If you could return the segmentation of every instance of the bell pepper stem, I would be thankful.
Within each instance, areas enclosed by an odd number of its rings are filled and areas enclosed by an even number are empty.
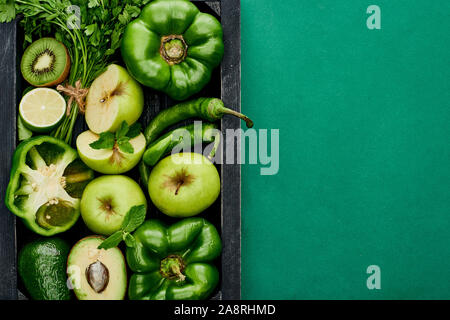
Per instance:
[[[184,267],[184,263],[181,257],[177,255],[170,255],[161,261],[160,272],[162,275],[164,277],[171,280],[175,280],[175,278],[177,282],[181,282],[185,280],[186,276],[182,273],[182,271]]]
[[[180,63],[186,59],[188,46],[184,39],[182,35],[170,35],[168,36],[164,36],[161,38],[160,55],[168,64],[172,66]]]
[[[187,276],[183,275],[180,269],[179,265],[175,264],[174,263],[171,267],[172,271],[178,278],[177,282],[180,282],[185,281],[186,277]]]

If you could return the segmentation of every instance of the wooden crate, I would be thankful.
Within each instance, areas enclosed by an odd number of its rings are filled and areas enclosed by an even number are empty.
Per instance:
[[[23,49],[22,44],[23,36],[17,21],[0,25],[0,112],[2,120],[0,124],[0,135],[2,142],[0,157],[1,168],[0,181],[0,299],[17,299],[22,297],[23,286],[17,274],[17,253],[24,244],[38,237],[37,235],[25,228],[22,222],[9,212],[4,203],[4,197],[9,179],[12,155],[18,142],[16,130],[18,104],[27,85],[21,77],[19,65]],[[240,168],[237,161],[240,139],[235,140],[234,164],[218,165],[222,183],[221,195],[215,204],[201,215],[214,224],[221,234],[223,249],[221,258],[216,262],[221,274],[220,285],[212,299],[240,299],[241,291],[240,278],[241,256],[241,202]],[[215,70],[211,82],[198,96],[210,96],[221,97],[228,107],[240,111],[241,96],[240,89],[240,0],[192,0],[201,10],[215,15],[222,22],[224,33],[225,55],[220,67]],[[172,106],[175,102],[163,94],[145,87],[145,109],[142,118],[143,126],[162,109]],[[91,234],[81,220],[69,231],[59,235],[72,245],[81,238]],[[221,128],[225,138],[226,129],[237,129],[241,127],[240,119],[227,116],[221,122]],[[150,202],[148,217],[162,219],[170,223],[176,221],[161,214]],[[84,119],[80,116],[75,127],[74,136],[87,129]],[[129,174],[138,179],[137,170]],[[227,149],[224,139],[223,151]]]

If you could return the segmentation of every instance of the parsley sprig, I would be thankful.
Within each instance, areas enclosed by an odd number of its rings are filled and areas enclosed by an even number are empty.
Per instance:
[[[144,222],[146,214],[146,208],[143,204],[139,206],[133,206],[127,213],[121,226],[121,230],[117,231],[110,236],[99,245],[97,249],[109,249],[115,247],[119,245],[121,241],[125,241],[125,244],[129,247],[134,247],[136,243],[135,238],[130,234],[134,231]]]
[[[94,149],[103,149],[112,150],[115,148],[119,148],[122,152],[131,154],[135,152],[130,140],[136,137],[140,134],[141,128],[140,123],[135,123],[131,126],[128,125],[126,121],[123,121],[120,127],[116,133],[106,132],[101,133],[98,140],[90,144],[90,147]]]

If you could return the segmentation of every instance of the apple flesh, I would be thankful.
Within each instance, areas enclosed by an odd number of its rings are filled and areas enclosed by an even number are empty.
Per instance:
[[[93,232],[97,234],[110,235],[120,229],[125,216],[130,209],[134,206],[145,205],[147,208],[147,202],[144,193],[136,182],[127,176],[119,175],[109,175],[97,178],[90,182],[85,189],[82,196],[80,205],[81,215],[87,227]]]
[[[113,132],[117,131],[123,121],[131,125],[137,121],[142,113],[144,104],[144,98],[143,91],[139,83],[130,76],[125,68],[118,65],[111,64],[105,72],[95,79],[90,88],[86,100],[86,106],[85,119],[90,130],[98,134],[108,131]]]
[[[146,144],[146,139],[142,133],[129,141],[135,151],[132,154],[123,152],[116,144],[112,149],[94,149],[90,147],[90,144],[99,139],[99,135],[96,134],[89,130],[79,135],[76,142],[78,153],[83,162],[90,168],[98,172],[105,174],[122,174],[134,168],[139,162],[145,150]]]
[[[159,210],[165,214],[172,217],[188,217],[196,215],[202,212],[214,203],[220,194],[220,179],[218,171],[215,167],[207,158],[200,154],[194,153],[181,153],[169,156],[160,161],[153,169],[150,175],[148,188],[150,197],[152,201]]]

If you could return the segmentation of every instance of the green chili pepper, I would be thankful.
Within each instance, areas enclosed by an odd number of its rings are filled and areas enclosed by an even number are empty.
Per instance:
[[[129,24],[124,32],[121,48],[122,56],[128,69],[135,79],[144,85],[164,92],[172,98],[178,100],[185,100],[202,89],[211,79],[212,70],[220,64],[224,54],[223,33],[221,23],[213,16],[202,12],[193,4],[185,0],[156,0],[144,7],[140,16]]]
[[[179,149],[183,149],[194,145],[195,142],[211,143],[215,141],[218,146],[217,136],[212,134],[214,129],[218,131],[218,124],[207,123],[199,126],[194,124],[182,127],[179,128],[167,133],[151,144],[145,152],[143,158],[144,163],[149,166],[153,166],[164,156],[171,152],[176,147]],[[215,154],[216,148],[213,148],[209,156],[210,160]]]
[[[145,130],[144,134],[148,145],[156,139],[164,129],[181,121],[191,118],[200,118],[210,122],[214,122],[221,119],[226,114],[232,115],[240,118],[245,121],[248,128],[253,127],[253,123],[249,118],[242,114],[225,107],[222,100],[215,98],[200,98],[186,102],[180,103],[170,108],[161,111],[149,124]]]
[[[181,103],[160,112],[149,124],[145,130],[144,134],[147,142],[147,146],[151,145],[165,129],[181,121],[192,118],[200,118],[210,122],[214,122],[221,119],[224,115],[228,114],[238,117],[246,122],[247,127],[253,127],[253,121],[244,115],[240,113],[225,107],[222,100],[215,98],[203,98],[205,97]],[[141,161],[139,167],[141,181],[144,186],[148,186],[148,180],[150,173],[150,169],[145,165],[144,161]]]
[[[141,160],[138,167],[139,169],[140,176],[141,180],[140,182],[144,188],[148,188],[149,178],[151,170],[151,168],[145,164],[143,160]]]
[[[220,255],[222,246],[220,237],[215,227],[205,219],[199,218],[189,218],[180,221],[168,227],[158,220],[148,220],[138,228],[133,235],[137,244],[133,247],[127,247],[126,256],[129,267],[135,273],[130,277],[128,293],[131,300],[178,300],[193,299],[198,300],[207,298],[213,291],[219,282],[219,273],[215,266],[210,263]]]

